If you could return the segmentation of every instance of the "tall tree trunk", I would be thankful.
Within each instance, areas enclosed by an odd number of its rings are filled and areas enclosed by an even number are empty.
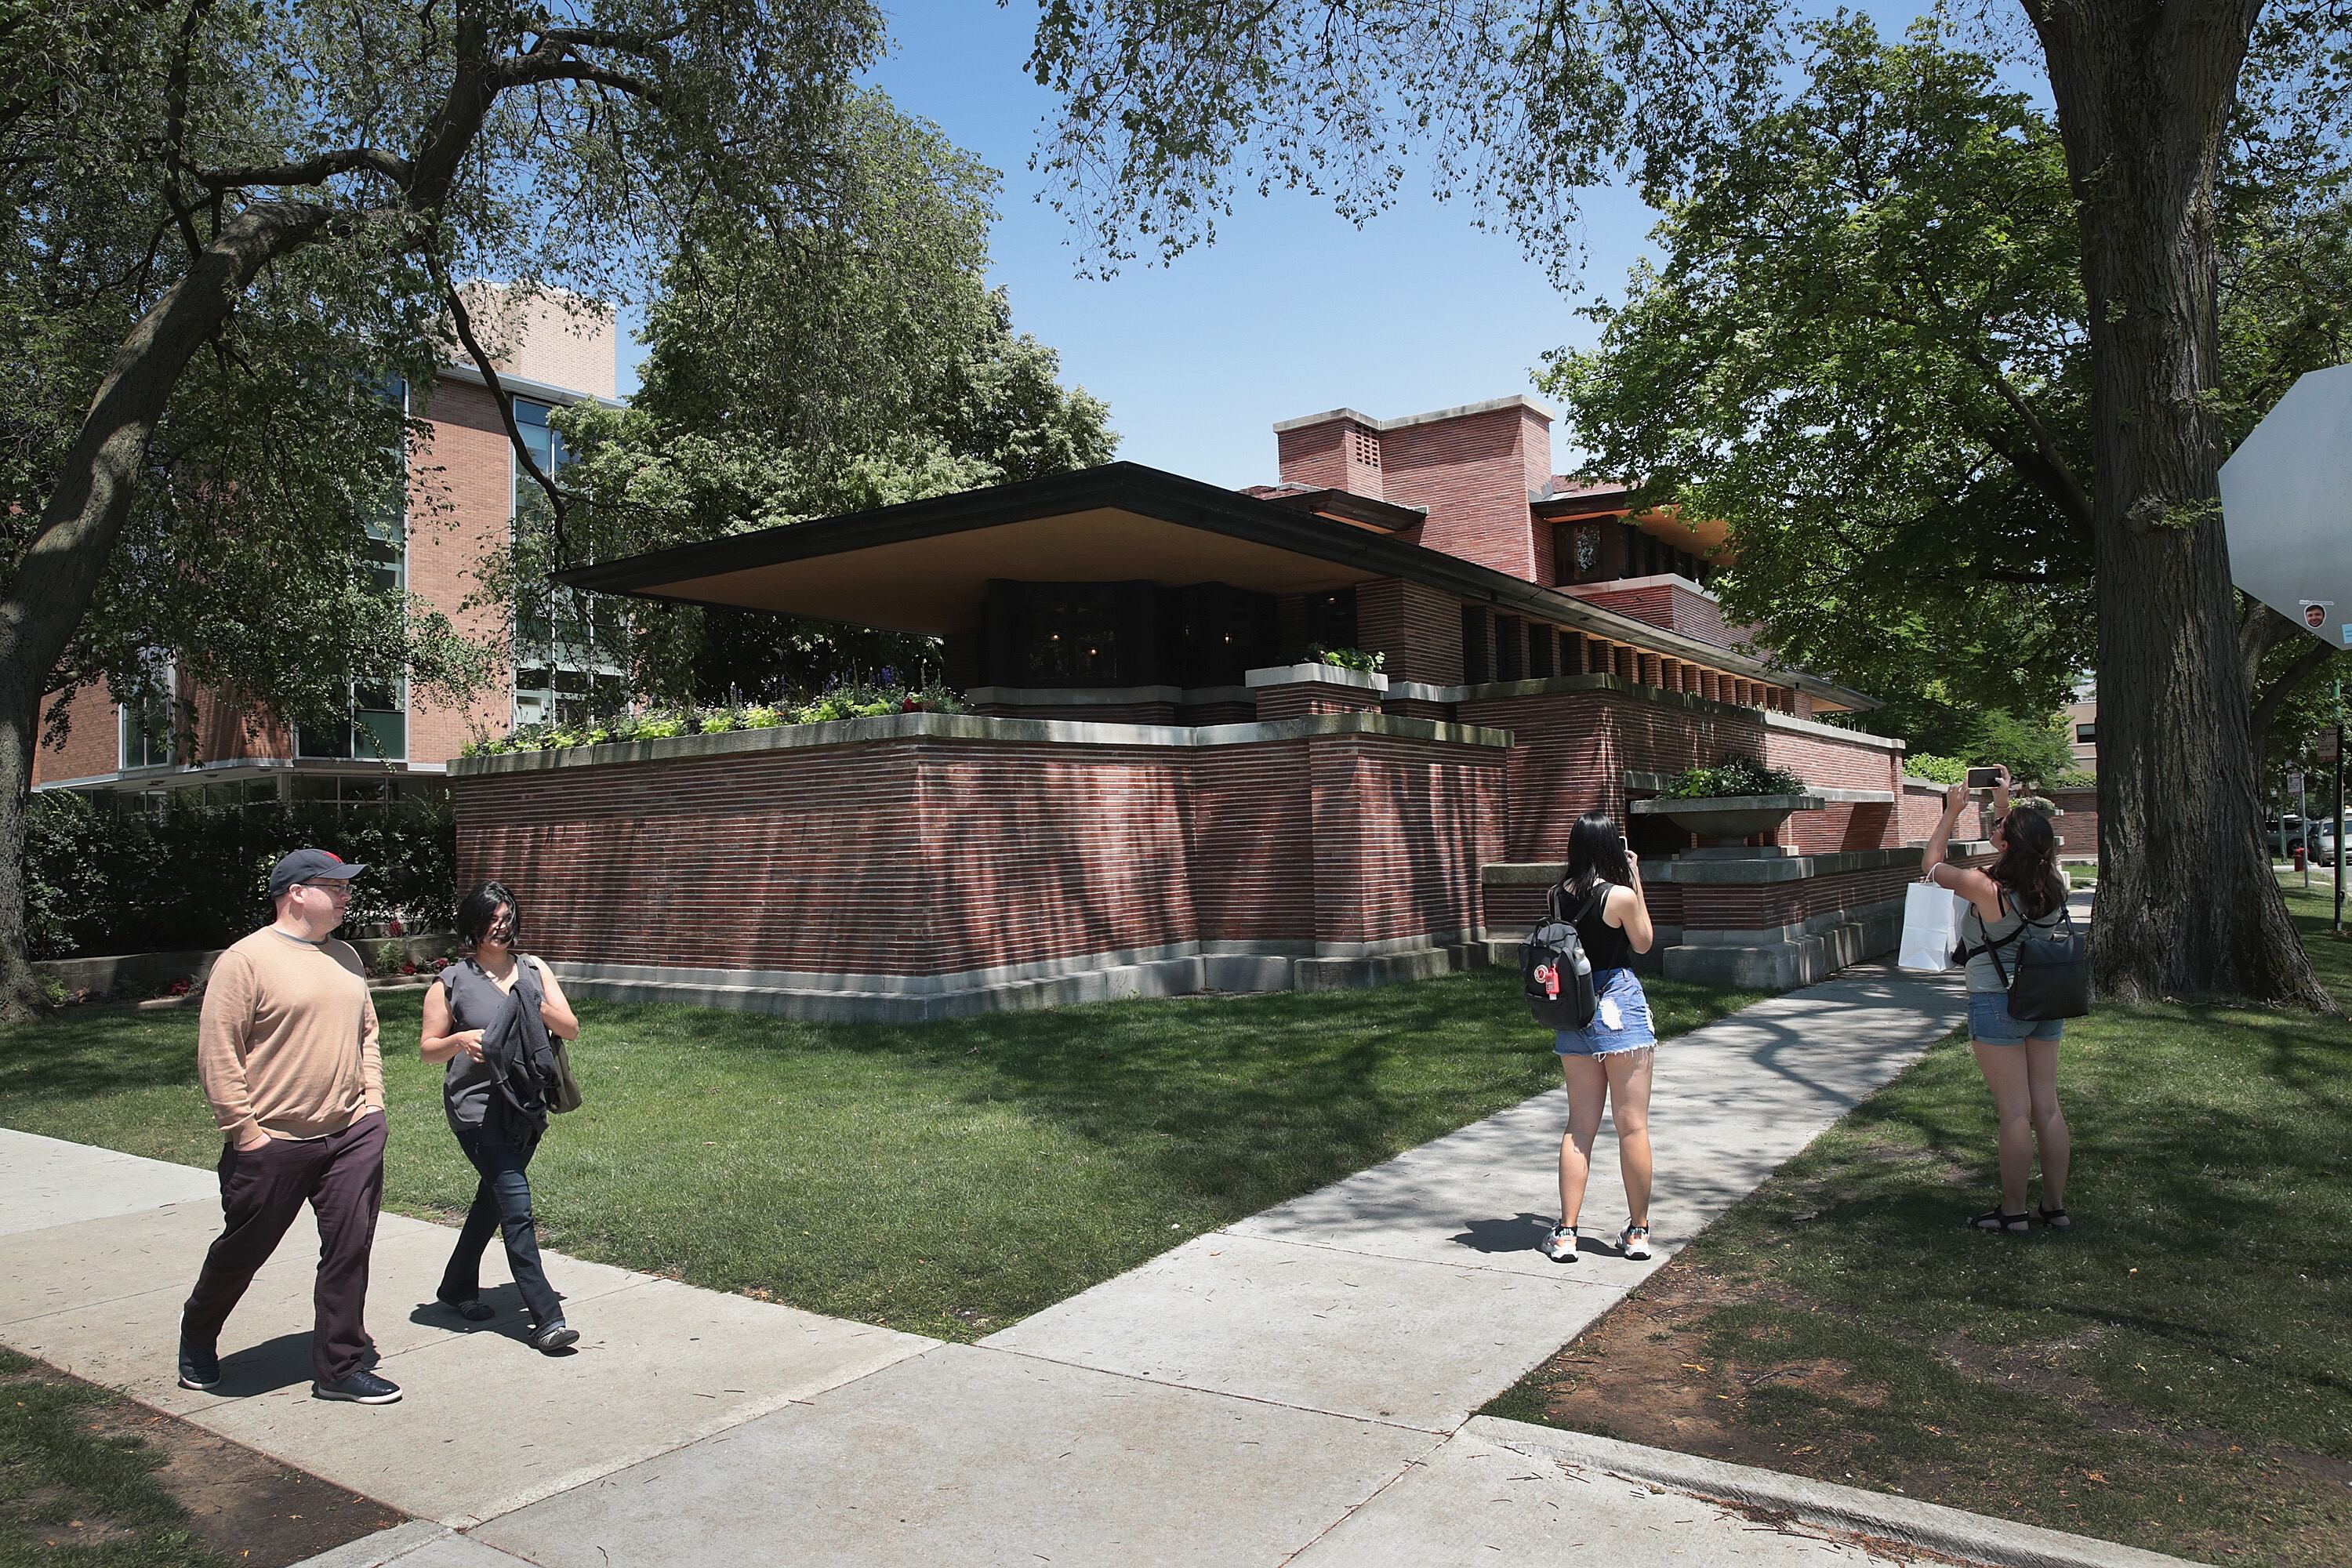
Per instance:
[[[2125,1003],[2173,994],[2237,994],[2333,1010],[2294,932],[2262,841],[2257,773],[2218,486],[2221,436],[2211,406],[2218,363],[2214,190],[2220,148],[2259,0],[2038,0],[2027,8],[2042,41],[2080,218],[2094,375],[2095,534],[2098,599],[2101,884],[2093,963],[2103,995]]]
[[[191,357],[216,336],[262,266],[308,242],[327,220],[326,209],[307,204],[264,203],[247,208],[227,222],[177,283],[144,315],[127,336],[76,436],[33,539],[0,603],[0,1016],[22,1016],[37,1004],[39,989],[26,951],[24,925],[25,813],[38,733],[39,708],[52,672],[91,602],[140,482],[152,437]]]

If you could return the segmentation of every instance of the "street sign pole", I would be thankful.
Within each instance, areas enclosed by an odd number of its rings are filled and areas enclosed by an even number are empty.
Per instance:
[[[2340,673],[2336,679],[2334,689],[2336,721],[2334,805],[2335,832],[2332,838],[2334,865],[2333,933],[2339,936],[2343,933],[2345,863],[2346,859],[2344,821],[2345,730],[2343,721],[2342,679]]]
[[[2298,768],[2293,775],[2297,793],[2298,814],[2302,820],[2305,853],[2303,864],[2303,886],[2305,892],[2309,892],[2311,881],[2310,826],[2305,773]],[[2338,821],[2340,826],[2340,807]]]

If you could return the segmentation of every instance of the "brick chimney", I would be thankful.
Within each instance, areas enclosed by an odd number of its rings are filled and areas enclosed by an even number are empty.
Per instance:
[[[1417,542],[1527,581],[1549,583],[1552,577],[1550,528],[1536,528],[1529,503],[1549,494],[1551,484],[1550,409],[1521,395],[1399,418],[1379,420],[1345,408],[1276,424],[1281,478],[1286,482],[1335,489],[1427,510]]]
[[[1344,408],[1276,424],[1281,481],[1315,488],[1338,489],[1373,500],[1384,500],[1381,437],[1376,422],[1350,409]]]

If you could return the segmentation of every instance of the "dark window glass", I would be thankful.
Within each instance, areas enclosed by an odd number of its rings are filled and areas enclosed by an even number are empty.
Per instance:
[[[1497,679],[1512,681],[1525,679],[1522,635],[1523,623],[1516,616],[1496,616],[1495,622]]]
[[[1482,607],[1465,605],[1461,611],[1465,681],[1470,684],[1477,684],[1492,679],[1487,615]]]
[[[1309,642],[1327,647],[1353,647],[1358,646],[1356,593],[1352,587],[1332,593],[1307,595],[1306,615]]]
[[[1545,626],[1531,626],[1528,632],[1528,675],[1530,679],[1544,679],[1552,678],[1557,672],[1555,655],[1557,634],[1554,628]]]
[[[1021,653],[1024,685],[1034,687],[1093,687],[1120,684],[1121,678],[1119,629],[1114,585],[1092,584],[1029,584],[1022,587],[1023,632]]]
[[[2075,742],[2082,744],[2095,744],[2095,723],[2083,723],[2075,726]]]

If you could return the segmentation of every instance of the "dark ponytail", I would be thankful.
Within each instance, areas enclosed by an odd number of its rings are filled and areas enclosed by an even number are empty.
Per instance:
[[[1581,816],[1570,830],[1567,886],[1572,896],[1581,898],[1589,894],[1596,883],[1605,881],[1623,886],[1631,884],[1631,873],[1625,854],[1623,838],[1616,821],[1605,813],[1592,812]]]

